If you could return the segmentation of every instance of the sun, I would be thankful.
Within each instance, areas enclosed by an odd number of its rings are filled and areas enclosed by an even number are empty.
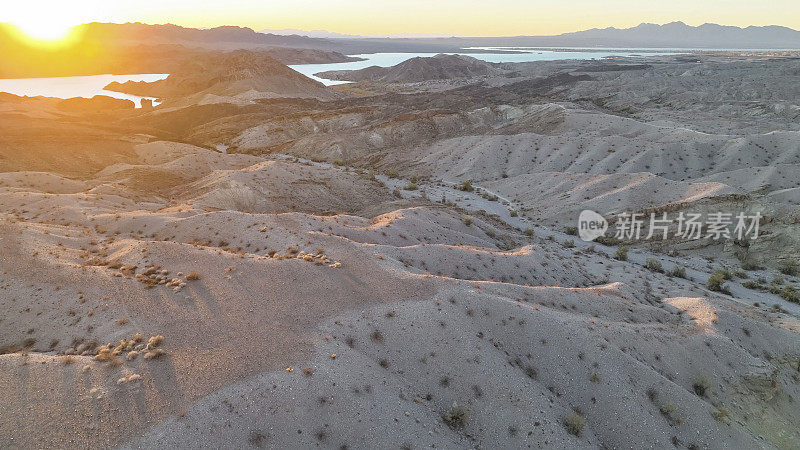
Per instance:
[[[18,23],[13,23],[17,28],[31,39],[47,42],[59,41],[67,38],[75,26],[75,24],[69,23],[59,23],[58,21],[43,19],[43,20]]]
[[[28,3],[18,4],[3,12],[8,14],[2,18],[14,28],[18,37],[31,44],[37,45],[52,46],[66,43],[75,33],[75,27],[83,22],[77,12],[68,8],[70,2],[38,2],[33,0]]]

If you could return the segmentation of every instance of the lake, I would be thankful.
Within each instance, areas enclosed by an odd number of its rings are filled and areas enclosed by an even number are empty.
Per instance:
[[[635,50],[625,49],[621,50],[609,49],[604,49],[600,51],[558,51],[516,47],[514,48],[486,48],[485,50],[512,50],[519,53],[470,53],[468,48],[458,54],[470,56],[487,62],[498,63],[567,60],[573,59],[586,60],[601,59],[611,57],[625,57],[649,55],[660,55],[665,53],[655,53],[650,49]],[[315,75],[321,72],[339,70],[357,70],[372,66],[390,67],[415,57],[432,57],[438,53],[375,53],[369,54],[349,55],[355,57],[364,58],[364,61],[336,63],[292,65],[288,67],[328,86],[348,83],[350,82],[324,79]],[[472,50],[484,50],[476,48]]]
[[[10,79],[0,79],[0,91],[20,96],[34,97],[39,96],[60,98],[64,99],[78,97],[90,98],[96,95],[103,95],[115,98],[130,100],[134,102],[137,108],[140,108],[142,99],[152,99],[154,106],[159,103],[153,98],[136,96],[122,93],[103,90],[105,86],[114,81],[121,83],[128,81],[141,81],[152,82],[167,78],[169,74],[136,74],[134,75],[106,75],[40,78]]]
[[[136,74],[132,75],[103,75],[47,78],[0,79],[0,91],[22,96],[34,97],[39,96],[62,98],[84,97],[90,98],[96,95],[101,95],[133,101],[137,108],[141,108],[141,99],[150,98],[155,106],[159,103],[153,98],[143,97],[103,90],[105,86],[112,82],[141,81],[152,82],[167,78],[169,74]],[[577,50],[573,51],[557,51],[532,48],[507,48],[499,47],[467,49],[459,53],[492,63],[502,63],[565,60],[575,59],[584,60],[601,59],[611,57],[625,57],[649,55],[661,55],[665,52],[654,53],[652,48],[639,50],[604,49],[596,51]],[[328,86],[349,83],[350,82],[324,79],[314,74],[334,70],[357,70],[372,66],[390,67],[415,57],[432,57],[438,53],[375,53],[369,54],[350,55],[365,59],[362,61],[339,63],[289,65],[289,67],[300,73],[323,83]],[[518,53],[470,53],[469,50],[500,51],[512,50]]]

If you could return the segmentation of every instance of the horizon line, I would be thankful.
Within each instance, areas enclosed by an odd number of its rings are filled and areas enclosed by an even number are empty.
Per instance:
[[[729,25],[712,22],[707,22],[697,25],[691,25],[681,20],[675,20],[662,23],[644,21],[629,27],[621,27],[614,26],[585,28],[554,34],[519,34],[497,35],[478,35],[407,31],[403,32],[392,32],[373,34],[354,34],[326,29],[306,29],[287,26],[283,28],[267,28],[260,30],[244,25],[226,24],[207,27],[199,27],[170,22],[158,23],[153,23],[141,21],[92,21],[74,25],[72,29],[92,25],[134,25],[157,26],[172,26],[185,29],[204,30],[213,30],[223,28],[236,28],[260,34],[275,34],[269,32],[282,31],[292,31],[313,33],[320,32],[340,35],[344,38],[388,38],[407,39],[436,39],[459,38],[486,38],[555,37],[575,33],[588,31],[619,30],[631,30],[643,25],[652,25],[661,27],[674,24],[680,24],[693,28],[698,28],[708,25],[745,30],[753,28],[781,28],[800,33],[800,30],[789,26],[776,24],[764,25],[749,25],[745,26]],[[299,36],[314,39],[334,39],[330,37],[316,37],[292,33],[283,36]],[[6,22],[0,22],[1,26],[17,27],[14,23]],[[395,37],[403,35],[420,35],[411,37]]]

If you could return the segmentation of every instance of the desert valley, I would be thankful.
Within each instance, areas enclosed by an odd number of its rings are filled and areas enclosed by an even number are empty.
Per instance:
[[[110,83],[105,91],[152,99],[138,108],[126,99],[29,97],[0,93],[0,448],[799,448],[800,434],[800,51],[628,51],[621,57],[489,63],[454,40],[328,39],[253,34],[252,30],[95,26],[85,34],[98,40],[79,50],[34,53],[22,63],[0,67],[2,78],[115,74],[170,74],[162,80]],[[703,237],[656,239],[613,238],[621,213],[706,215],[720,212],[761,217],[757,239]],[[388,67],[319,71],[316,78],[347,83],[326,85],[286,66],[354,62],[356,54],[378,52],[432,52]],[[578,237],[578,215],[593,210],[610,222],[606,236],[591,243]],[[106,59],[86,57],[101,41]],[[6,44],[0,55],[17,55],[26,50]]]

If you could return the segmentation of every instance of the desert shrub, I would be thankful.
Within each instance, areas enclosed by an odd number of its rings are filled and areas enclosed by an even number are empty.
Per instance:
[[[677,266],[676,265],[670,273],[673,277],[682,278],[686,278],[686,269],[683,267]]]
[[[742,284],[745,288],[753,290],[759,290],[763,288],[763,285],[759,282],[755,280],[750,280],[743,283]]]
[[[534,230],[529,228],[524,231],[524,232],[526,236],[531,237],[534,235]]]
[[[706,374],[699,374],[692,385],[694,393],[701,397],[705,397],[712,384],[710,377]]]
[[[410,182],[402,189],[410,191],[415,191],[418,189],[418,185],[416,183],[412,182]]]
[[[518,217],[518,211],[514,210],[510,210],[509,213],[510,217]]]
[[[147,343],[145,347],[145,350],[152,350],[160,346],[164,339],[165,338],[161,335],[156,335],[158,336],[153,336],[149,338]]]
[[[619,245],[621,241],[613,237],[607,236],[600,236],[593,240],[598,244],[599,244],[611,247]]]
[[[573,412],[568,416],[564,420],[564,425],[567,431],[571,434],[576,436],[580,436],[585,426],[585,420],[582,415],[577,412]]]
[[[345,162],[341,159],[337,159],[333,161],[333,165],[338,166],[344,166],[345,164]]]
[[[747,259],[743,261],[741,265],[743,269],[749,271],[760,270],[761,268],[754,260],[750,259]]]
[[[385,173],[386,176],[393,179],[398,177],[398,175],[396,171],[389,169],[391,170],[386,170]]]
[[[719,271],[717,271],[709,277],[707,284],[708,289],[712,291],[724,293],[730,293],[727,287],[724,283],[725,279],[724,274]]]
[[[200,274],[196,272],[190,272],[186,277],[187,280],[192,281],[200,280],[201,278]]]
[[[628,248],[626,247],[619,247],[616,251],[615,255],[615,259],[622,261],[627,261],[628,257]]]
[[[661,262],[654,258],[647,258],[645,266],[648,269],[655,272],[663,272],[663,268]]]
[[[717,408],[711,412],[712,417],[718,421],[723,421],[727,418],[729,414],[727,410],[723,407],[719,407]]]
[[[251,445],[256,448],[265,448],[268,440],[268,435],[256,430],[251,430],[248,440]]]
[[[785,279],[783,276],[779,275],[776,275],[773,277],[772,284],[777,285],[781,285],[785,283]]]
[[[568,226],[565,228],[565,232],[567,235],[571,235],[575,236],[578,235],[578,228],[574,226]]]
[[[375,330],[370,336],[371,340],[377,343],[383,343],[384,339],[384,337],[380,331]]]
[[[733,274],[727,269],[720,269],[715,272],[715,273],[719,273],[723,278],[725,280],[732,280],[733,278]]]
[[[474,187],[471,185],[471,181],[469,180],[465,180],[465,181],[461,183],[458,187],[459,190],[467,192],[471,192],[474,191]]]
[[[467,227],[471,226],[473,221],[471,217],[468,216],[463,218],[463,222]]]
[[[662,404],[659,408],[659,410],[663,416],[667,419],[670,424],[678,424],[682,422],[682,420],[679,415],[677,406],[670,402]]]
[[[167,354],[166,353],[165,351],[159,348],[157,348],[152,350],[148,351],[144,354],[144,359],[149,360],[158,359]]]
[[[458,407],[457,405],[453,405],[443,416],[444,422],[449,426],[454,429],[460,429],[464,427],[469,417],[469,411],[465,408]]]
[[[566,248],[571,248],[575,247],[575,245],[574,240],[570,239],[571,240],[566,240],[561,244]]]
[[[619,244],[621,241],[613,236],[601,236],[597,238],[594,241],[602,245],[610,246],[614,246]]]
[[[794,286],[788,285],[781,290],[780,295],[784,300],[795,303],[800,303],[800,296]]]
[[[779,270],[782,274],[790,276],[796,276],[800,271],[797,260],[791,259],[790,260],[786,260],[781,263]]]

